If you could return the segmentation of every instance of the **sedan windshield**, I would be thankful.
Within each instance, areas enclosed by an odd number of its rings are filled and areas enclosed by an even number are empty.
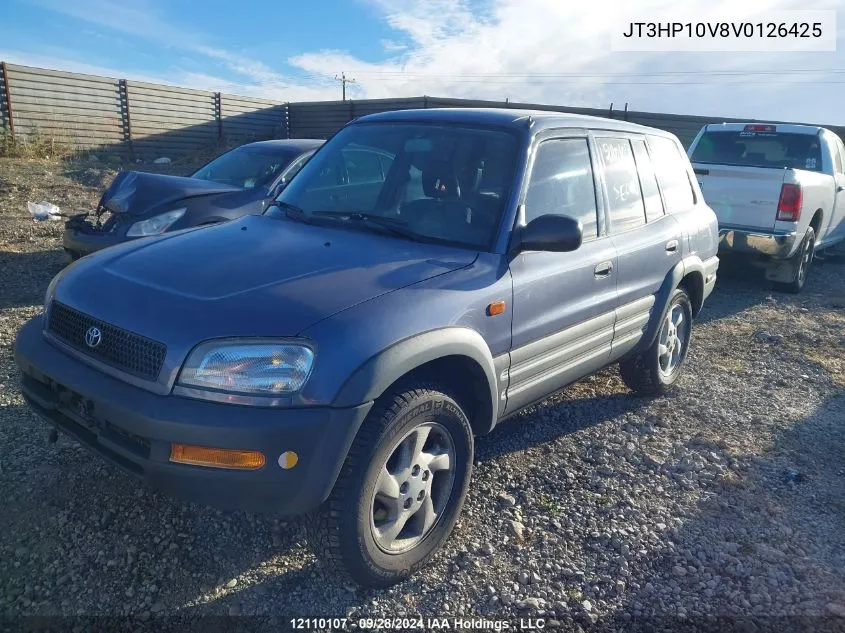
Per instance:
[[[278,206],[268,208],[268,215],[294,210],[299,218],[316,221],[339,221],[366,230],[378,230],[409,239],[438,242],[477,249],[488,249],[494,240],[514,177],[518,144],[516,136],[503,131],[454,125],[404,124],[373,124],[353,124],[342,130],[310,160],[277,199]]]
[[[289,150],[283,150],[260,147],[241,146],[223,154],[195,172],[191,177],[203,180],[217,182],[222,184],[231,185],[246,189],[268,185],[297,157],[299,153]]]

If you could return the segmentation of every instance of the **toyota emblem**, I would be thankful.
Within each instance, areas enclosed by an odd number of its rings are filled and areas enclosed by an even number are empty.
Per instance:
[[[86,345],[91,348],[97,348],[101,342],[102,338],[102,334],[99,328],[92,326],[86,331],[85,338]]]

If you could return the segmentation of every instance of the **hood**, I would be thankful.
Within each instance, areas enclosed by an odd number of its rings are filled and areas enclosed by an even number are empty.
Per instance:
[[[185,344],[188,349],[202,339],[230,336],[294,336],[323,319],[374,297],[472,264],[478,255],[475,251],[415,242],[356,230],[309,225],[263,216],[246,216],[238,220],[206,228],[188,230],[119,245],[78,261],[63,277],[56,290],[56,299],[102,320],[166,343],[169,349]],[[379,326],[363,323],[362,328]]]
[[[127,213],[131,215],[141,215],[156,207],[162,207],[180,200],[200,196],[241,191],[238,187],[192,178],[132,171],[126,171],[118,174],[101,198],[101,204],[114,213]]]

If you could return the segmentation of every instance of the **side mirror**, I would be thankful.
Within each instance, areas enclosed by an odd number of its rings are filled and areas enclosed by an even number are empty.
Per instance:
[[[547,214],[536,218],[527,224],[521,231],[519,237],[518,251],[534,251],[567,252],[576,251],[582,244],[582,226],[579,220],[567,216],[552,214]]]

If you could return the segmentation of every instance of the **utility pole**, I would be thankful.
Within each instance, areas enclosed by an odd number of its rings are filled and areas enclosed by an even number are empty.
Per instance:
[[[342,100],[345,101],[346,99],[346,87],[347,83],[356,83],[356,80],[351,78],[347,78],[344,71],[339,78],[336,74],[335,79],[341,83],[342,87]]]

